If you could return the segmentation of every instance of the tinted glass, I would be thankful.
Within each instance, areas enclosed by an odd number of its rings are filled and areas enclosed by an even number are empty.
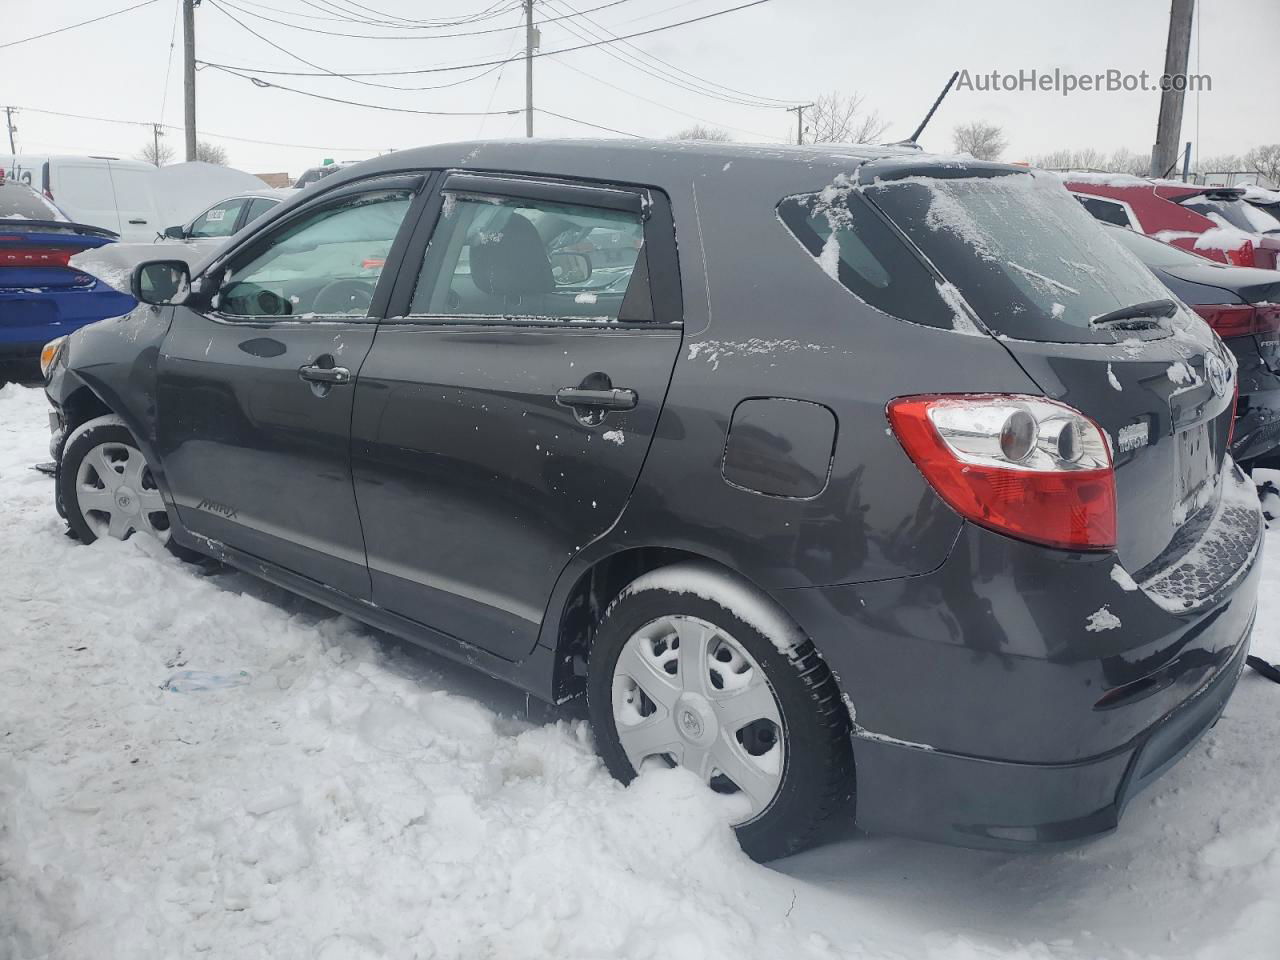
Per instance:
[[[1129,218],[1124,208],[1118,203],[1091,196],[1076,195],[1076,199],[1097,219],[1111,224],[1129,227]]]
[[[65,221],[66,219],[57,208],[38,193],[24,184],[16,182],[0,182],[0,219],[18,219],[52,221]]]
[[[382,190],[361,194],[307,212],[272,236],[266,248],[245,262],[233,265],[225,272],[215,306],[221,313],[232,316],[366,316],[389,250],[414,196],[409,190]]]
[[[1280,229],[1280,221],[1242,200],[1211,200],[1201,197],[1186,201],[1181,205],[1213,220],[1220,225],[1226,224],[1250,233],[1264,233]]]
[[[1132,304],[1168,298],[1168,291],[1137,258],[1107,235],[1112,232],[1096,222],[1052,174],[1010,173],[987,176],[913,178],[867,188],[866,195],[883,208],[959,291],[993,332],[1020,339],[1057,342],[1114,342],[1111,332],[1090,327],[1091,318]]]
[[[240,211],[247,201],[242,197],[221,202],[203,213],[193,222],[188,234],[191,238],[203,238],[226,237],[233,234]]]
[[[908,321],[950,329],[956,325],[956,314],[945,302],[930,272],[883,220],[854,190],[835,188],[823,192],[786,198],[778,207],[781,220],[818,263],[821,268],[860,299],[886,313]]]
[[[643,223],[639,214],[570,204],[447,194],[440,221],[429,245],[410,311],[419,316],[470,316],[646,320],[651,318],[643,243]]]
[[[279,201],[267,198],[252,198],[249,201],[245,222],[246,224],[258,218],[273,208],[278,205]]]

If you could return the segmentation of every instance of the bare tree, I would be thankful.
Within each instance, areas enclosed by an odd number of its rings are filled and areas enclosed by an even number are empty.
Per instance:
[[[673,140],[695,140],[719,142],[728,142],[733,139],[728,133],[720,129],[708,126],[700,123],[696,123],[679,131],[669,138]]]
[[[163,142],[154,139],[147,142],[137,155],[139,159],[158,167],[168,164],[172,161],[174,154],[173,149]]]
[[[1150,161],[1149,157],[1139,152],[1130,150],[1122,147],[1113,152],[1107,159],[1102,168],[1110,172],[1122,173],[1142,177],[1148,176],[1150,167]]]
[[[809,120],[805,127],[805,142],[816,143],[869,143],[879,140],[888,126],[888,122],[882,119],[876,111],[863,111],[864,97],[856,93],[846,96],[835,91],[817,98],[809,112]]]
[[[1280,144],[1272,144],[1253,148],[1243,158],[1245,167],[1266,178],[1274,185],[1280,185]]]
[[[1246,168],[1246,161],[1241,156],[1233,154],[1225,154],[1223,155],[1213,155],[1199,159],[1197,163],[1198,172],[1205,173],[1238,171]]]
[[[980,160],[997,160],[1006,147],[1007,142],[1000,127],[985,121],[976,121],[957,126],[952,133],[956,152],[967,153]]]
[[[225,147],[202,141],[197,144],[196,160],[217,165],[228,165],[228,155]]]

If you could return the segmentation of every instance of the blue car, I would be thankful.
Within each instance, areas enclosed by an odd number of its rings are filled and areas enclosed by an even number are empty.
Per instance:
[[[71,222],[59,209],[25,183],[4,179],[0,170],[0,361],[25,361],[36,357],[45,343],[95,321],[128,313],[136,304],[135,298],[70,265],[69,260],[76,254],[114,242],[119,238],[112,231]]]

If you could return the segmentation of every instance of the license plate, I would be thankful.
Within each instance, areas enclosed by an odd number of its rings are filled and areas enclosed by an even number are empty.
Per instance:
[[[1214,466],[1214,453],[1209,423],[1202,423],[1176,434],[1176,467],[1178,507],[1175,513],[1175,524],[1180,525],[1204,505],[1212,494],[1216,477]]]

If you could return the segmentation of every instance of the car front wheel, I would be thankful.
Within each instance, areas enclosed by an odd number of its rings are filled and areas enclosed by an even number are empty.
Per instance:
[[[648,585],[643,576],[610,605],[599,625],[589,658],[587,705],[598,748],[610,772],[625,784],[648,764],[686,767],[719,795],[744,851],[757,860],[773,859],[797,851],[810,842],[821,823],[852,796],[853,780],[849,717],[832,674],[809,640],[795,635],[783,643],[761,630],[758,616],[748,621],[727,602],[671,586]]]
[[[123,540],[136,533],[147,534],[168,545],[171,533],[168,511],[150,467],[132,434],[117,416],[108,415],[86,423],[69,438],[63,449],[58,476],[59,493],[69,526],[77,538],[85,544],[107,537]]]

